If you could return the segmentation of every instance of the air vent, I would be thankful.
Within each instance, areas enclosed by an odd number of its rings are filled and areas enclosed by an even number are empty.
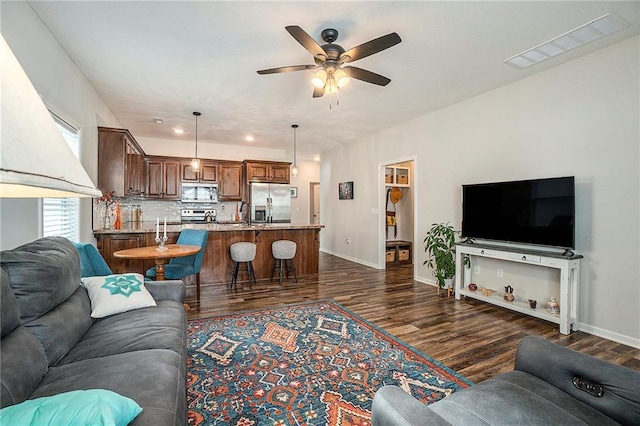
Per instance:
[[[628,26],[622,19],[612,14],[607,14],[574,29],[555,38],[511,57],[502,61],[519,69],[524,69],[551,58],[618,31]]]

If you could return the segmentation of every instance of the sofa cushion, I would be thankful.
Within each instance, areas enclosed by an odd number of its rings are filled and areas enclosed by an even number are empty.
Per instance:
[[[121,396],[114,392],[100,389],[74,391],[26,401],[0,410],[0,424],[19,426],[42,425],[81,425],[104,426],[125,426],[133,420],[142,410],[132,399]]]
[[[2,267],[8,274],[11,286],[18,302],[22,323],[38,318],[48,312],[72,295],[80,284],[80,262],[78,252],[70,241],[62,237],[46,237],[21,246],[11,250],[6,250],[1,253],[0,260]]]
[[[148,307],[157,305],[151,295],[146,289],[144,285],[144,278],[141,274],[131,273],[102,276],[86,277],[81,279],[83,286],[87,289],[91,302],[91,316],[94,318],[100,318],[136,309]]]
[[[44,348],[49,365],[55,364],[73,348],[91,326],[92,322],[90,315],[90,304],[86,290],[82,287],[78,287],[74,294],[49,312],[34,320],[24,324],[27,328],[40,342]]]
[[[10,288],[7,274],[2,270],[0,281],[1,287],[0,299],[1,305],[2,337],[0,344],[0,369],[1,385],[0,408],[22,402],[32,393],[47,371],[47,360],[43,347],[25,327],[20,325],[17,302]]]
[[[37,398],[75,390],[102,388],[109,390],[135,400],[144,410],[131,424],[136,426],[145,425],[184,425],[186,421],[186,379],[182,365],[186,360],[173,351],[167,350],[156,349],[145,351],[138,351],[84,360],[60,366],[50,367],[48,373],[30,398]]]
[[[182,304],[171,301],[159,301],[158,306],[135,310],[97,320],[94,324],[78,343],[59,363],[60,365],[81,360],[135,351],[151,349],[169,349],[186,358],[186,348],[187,330],[186,313]]]
[[[480,425],[498,425],[509,424],[546,425],[551,424],[574,425],[592,424],[605,425],[615,425],[617,422],[544,381],[522,371],[512,371],[456,392],[428,407],[451,424]]]

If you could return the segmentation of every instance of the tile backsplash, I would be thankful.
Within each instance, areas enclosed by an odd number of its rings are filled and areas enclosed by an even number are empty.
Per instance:
[[[217,212],[217,219],[220,221],[232,221],[235,214],[236,206],[240,209],[241,202],[221,202],[213,204],[193,203],[183,203],[179,201],[167,201],[151,200],[129,199],[124,198],[120,199],[121,207],[121,219],[124,226],[130,219],[130,214],[132,206],[139,205],[143,213],[142,221],[155,221],[158,217],[162,223],[166,216],[167,223],[179,223],[181,220],[180,213],[181,209],[191,208],[196,209],[215,209]],[[104,204],[93,204],[93,229],[98,229],[102,227],[102,219]],[[114,225],[116,205],[114,203],[110,208],[111,224]],[[242,211],[240,214],[242,219]]]

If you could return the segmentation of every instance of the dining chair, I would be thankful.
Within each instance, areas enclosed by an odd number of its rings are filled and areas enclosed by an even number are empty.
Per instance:
[[[196,275],[196,286],[197,300],[200,300],[200,272],[203,261],[208,235],[208,230],[183,229],[178,237],[177,244],[188,245],[197,245],[201,247],[200,251],[193,255],[183,257],[173,258],[165,266],[165,279],[180,279],[192,275]],[[146,276],[153,279],[156,279],[156,270],[154,266],[146,271]]]
[[[87,243],[79,243],[73,242],[80,255],[81,277],[102,276],[112,275],[113,273],[102,256],[94,245]]]

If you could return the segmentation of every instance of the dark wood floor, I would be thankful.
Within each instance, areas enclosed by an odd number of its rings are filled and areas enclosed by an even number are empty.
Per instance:
[[[302,277],[297,284],[291,279],[280,286],[279,282],[260,281],[251,288],[246,284],[239,284],[235,290],[224,284],[202,284],[200,304],[195,299],[195,290],[189,286],[186,302],[191,306],[189,319],[315,300],[332,299],[409,344],[476,382],[513,369],[516,346],[525,335],[537,335],[562,345],[640,371],[640,350],[582,332],[575,332],[568,336],[560,335],[557,325],[472,299],[456,301],[454,297],[443,298],[437,295],[436,288],[413,280],[411,265],[381,271],[322,253],[320,253],[320,274]]]

